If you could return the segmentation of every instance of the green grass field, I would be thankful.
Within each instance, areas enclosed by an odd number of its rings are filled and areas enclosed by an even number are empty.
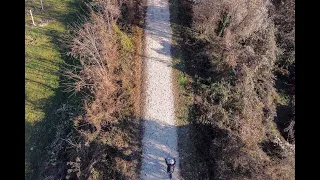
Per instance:
[[[66,51],[59,40],[63,34],[67,33],[68,25],[75,19],[75,13],[79,7],[78,2],[73,0],[47,0],[43,1],[44,9],[41,10],[40,2],[29,0],[25,2],[25,179],[36,179],[44,165],[50,145],[55,136],[55,129],[61,120],[57,111],[64,103],[71,103],[72,99],[68,99],[67,95],[61,92],[60,83],[60,77],[59,73],[61,65],[66,59],[63,55]],[[33,27],[29,11],[31,8],[36,26]]]

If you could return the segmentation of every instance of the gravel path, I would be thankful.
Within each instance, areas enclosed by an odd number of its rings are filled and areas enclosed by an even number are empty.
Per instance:
[[[145,73],[146,77],[145,88],[144,119],[144,136],[142,141],[143,145],[143,154],[141,172],[141,179],[145,180],[162,179],[169,179],[166,169],[165,158],[168,157],[172,157],[176,158],[176,164],[175,171],[173,175],[173,179],[179,179],[179,164],[177,144],[177,132],[174,120],[174,104],[171,77],[172,73],[171,64],[171,55],[170,51],[172,31],[170,25],[170,17],[168,0],[148,0],[148,5],[146,17],[146,44],[145,52],[146,60]]]

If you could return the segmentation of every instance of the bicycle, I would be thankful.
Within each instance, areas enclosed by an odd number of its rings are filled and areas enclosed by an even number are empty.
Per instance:
[[[174,171],[175,164],[176,162],[175,158],[168,158],[170,157],[166,158],[165,159],[167,166],[167,173],[169,173],[169,178],[172,179],[172,174]]]

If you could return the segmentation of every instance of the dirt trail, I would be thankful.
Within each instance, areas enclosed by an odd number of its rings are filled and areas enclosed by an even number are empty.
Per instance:
[[[141,179],[145,180],[160,179],[169,179],[166,170],[166,166],[164,158],[169,157],[173,157],[177,160],[175,171],[173,175],[173,179],[179,179],[179,162],[177,144],[177,131],[174,118],[174,104],[171,63],[172,62],[170,49],[172,32],[170,25],[170,17],[168,0],[148,0],[148,5],[146,17],[146,37],[145,54],[146,58],[145,71],[146,80],[145,85],[144,121],[144,136],[142,141],[143,145],[143,154],[141,172]]]

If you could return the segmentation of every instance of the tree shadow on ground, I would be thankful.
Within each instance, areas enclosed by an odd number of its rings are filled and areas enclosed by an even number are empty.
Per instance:
[[[207,142],[208,138],[213,139],[213,129],[210,125],[191,124],[179,126],[174,126],[166,124],[160,124],[153,120],[143,120],[146,126],[150,127],[152,129],[157,129],[155,132],[155,136],[148,136],[149,138],[144,140],[145,143],[149,143],[153,145],[148,147],[144,156],[146,163],[143,168],[151,174],[148,174],[148,178],[159,179],[168,179],[168,175],[166,171],[166,167],[165,160],[166,157],[174,157],[167,151],[172,148],[170,142],[176,137],[168,137],[176,127],[177,135],[178,135],[177,140],[179,159],[176,163],[179,163],[179,168],[180,176],[184,179],[209,179],[214,176],[212,176],[210,169],[213,166],[212,161],[208,161],[206,158],[210,157],[209,149],[211,142]],[[203,146],[205,143],[208,147]],[[174,174],[173,179],[176,175]]]
[[[175,45],[161,39],[169,38],[169,33],[163,30],[166,22],[159,20],[152,21],[153,27],[145,27],[146,31],[149,31],[151,35],[156,35],[158,39],[161,42],[159,48],[153,50],[163,56],[172,56],[173,59],[182,58],[183,60],[177,63],[173,62],[169,62],[158,57],[147,57],[144,55],[139,55],[152,60],[160,62],[190,76],[194,81],[200,78],[206,79],[212,75],[208,74],[210,67],[209,58],[205,57],[200,58],[193,52],[205,45],[201,42],[196,41],[186,43],[187,36],[188,34],[183,31],[188,31],[188,27],[190,27],[189,21],[187,19],[187,14],[182,14],[180,9],[176,17],[170,16],[171,23],[171,27],[176,26],[173,28],[174,34],[172,37],[177,42]],[[212,161],[205,159],[210,157],[210,142],[206,141],[209,139],[213,139],[212,134],[212,127],[208,125],[195,124],[193,112],[194,107],[190,105],[189,110],[190,113],[188,118],[189,124],[177,127],[178,139],[177,139],[179,155],[180,174],[183,179],[209,179],[212,175],[211,169],[213,165]],[[168,155],[166,151],[159,147],[166,144],[166,135],[168,131],[172,131],[173,127],[169,125],[161,125],[152,120],[146,122],[155,128],[161,129],[158,135],[165,138],[161,139],[151,139],[150,142],[154,144],[153,149],[150,150],[151,153],[146,157],[148,162],[147,166],[156,166],[159,171],[163,171],[163,176],[159,177],[153,172],[155,179],[166,179],[164,158]],[[152,6],[153,11],[162,11],[165,10],[161,7]],[[171,12],[178,9],[172,8],[173,1],[170,1]],[[191,64],[197,64],[197,66],[191,66]],[[184,52],[180,51],[184,48]]]
[[[204,147],[203,144],[210,146],[210,142],[202,142],[206,140],[205,136],[210,134],[212,130],[211,126],[206,126],[198,124],[196,125],[190,125],[174,126],[166,124],[161,124],[156,121],[152,120],[143,120],[146,126],[150,128],[149,132],[154,130],[155,134],[151,136],[150,135],[148,139],[144,139],[144,143],[148,143],[153,144],[144,149],[144,156],[141,158],[144,158],[146,163],[143,168],[149,171],[148,178],[155,179],[168,179],[168,175],[166,171],[166,167],[165,160],[166,157],[175,157],[168,152],[173,148],[172,145],[172,141],[175,141],[174,138],[167,135],[171,134],[175,134],[171,132],[176,130],[178,135],[177,140],[179,158],[177,162],[179,164],[179,168],[180,176],[184,179],[209,179],[210,175],[211,174],[207,174],[208,167],[212,166],[212,164],[208,164],[208,162],[203,159],[209,157],[209,147]],[[201,134],[193,132],[201,130]],[[176,174],[174,174],[173,179],[175,178]]]
[[[276,122],[277,128],[282,136],[290,143],[292,143],[292,139],[289,138],[288,133],[288,132],[284,130],[289,126],[291,122],[294,117],[294,115],[292,111],[292,107],[288,105],[284,105],[278,104],[276,107],[277,116],[274,119],[275,124]]]
[[[196,38],[191,38],[192,31],[190,21],[186,18],[190,18],[192,14],[191,10],[187,5],[181,6],[181,2],[178,3],[179,10],[174,7],[175,2],[173,0],[169,1],[170,7],[170,18],[171,26],[173,33],[169,35],[169,32],[165,31],[165,27],[170,25],[165,19],[157,18],[152,18],[152,22],[150,19],[149,22],[151,24],[143,28],[151,35],[153,39],[160,39],[161,42],[160,47],[162,48],[152,49],[162,55],[167,56],[172,55],[173,59],[178,58],[183,58],[184,60],[177,63],[166,62],[160,58],[148,57],[154,60],[165,63],[166,65],[178,70],[188,75],[194,79],[200,79],[205,80],[212,76],[213,72],[211,71],[212,67],[211,58],[204,54],[197,53],[197,49],[202,49],[206,44],[206,42],[197,40]],[[148,6],[152,12],[163,12],[166,8],[155,6]],[[172,42],[167,42],[162,39],[167,38],[171,36],[177,43],[172,45]],[[182,49],[183,49],[183,53],[176,53]],[[173,11],[178,11],[173,15],[171,15]],[[194,66],[195,63],[198,66]],[[144,55],[139,55],[144,57]]]
[[[170,16],[171,26],[175,35],[173,38],[175,42],[171,47],[171,54],[174,59],[180,59],[172,65],[173,68],[190,77],[192,82],[196,82],[200,80],[205,80],[212,76],[213,72],[210,71],[212,64],[209,57],[204,54],[198,54],[199,50],[203,48],[207,43],[198,40],[192,36],[196,33],[192,28],[191,22],[193,14],[192,9],[192,3],[185,1],[169,0],[170,8]],[[211,157],[210,152],[210,148],[211,142],[214,138],[214,133],[212,125],[201,124],[197,123],[196,119],[198,111],[195,104],[188,105],[187,125],[179,126],[178,131],[178,140],[180,160],[181,176],[182,178],[187,180],[202,179],[213,179],[213,174],[212,170],[214,165],[212,160],[207,158]],[[194,86],[189,86],[184,90],[189,94],[194,94],[197,88]]]
[[[55,62],[42,58],[26,63],[25,69],[28,74],[28,78],[25,78],[25,82],[28,83],[35,84],[31,87],[38,87],[46,91],[51,91],[52,95],[48,98],[43,98],[36,101],[31,101],[26,92],[25,95],[25,103],[31,103],[35,109],[30,109],[31,112],[29,116],[34,116],[34,111],[40,110],[43,112],[43,116],[40,121],[33,122],[25,121],[25,178],[34,180],[38,178],[44,168],[45,163],[49,157],[50,145],[55,138],[57,126],[65,121],[69,121],[69,118],[63,118],[57,114],[57,110],[65,104],[81,109],[80,103],[81,101],[81,97],[69,97],[70,94],[63,92],[64,88],[62,86],[61,82],[64,78],[61,74],[59,69],[63,66],[63,63]],[[74,9],[74,11],[67,13],[61,13],[60,9],[52,7],[45,7],[42,13],[43,17],[48,18],[54,18],[66,25],[70,22],[76,20],[77,5],[78,1],[68,2],[68,6]],[[51,31],[45,30],[45,33],[50,39],[63,58],[62,59],[66,62],[71,60],[65,56],[68,49],[62,44],[60,40],[63,34],[62,32]],[[60,79],[60,83],[57,88],[55,88],[45,82],[41,82],[35,81],[36,77],[42,76],[56,76]],[[43,48],[52,48],[43,46]],[[39,93],[46,93],[44,92],[36,92]],[[29,89],[33,91],[35,90]]]
[[[182,178],[187,180],[200,179],[211,179],[213,176],[212,168],[213,166],[213,162],[211,159],[207,159],[211,156],[210,151],[211,142],[214,138],[214,134],[213,127],[210,125],[201,124],[197,123],[195,119],[195,115],[196,107],[193,105],[189,105],[188,121],[189,123],[187,125],[179,126],[178,131],[178,140],[180,161],[181,175]]]

